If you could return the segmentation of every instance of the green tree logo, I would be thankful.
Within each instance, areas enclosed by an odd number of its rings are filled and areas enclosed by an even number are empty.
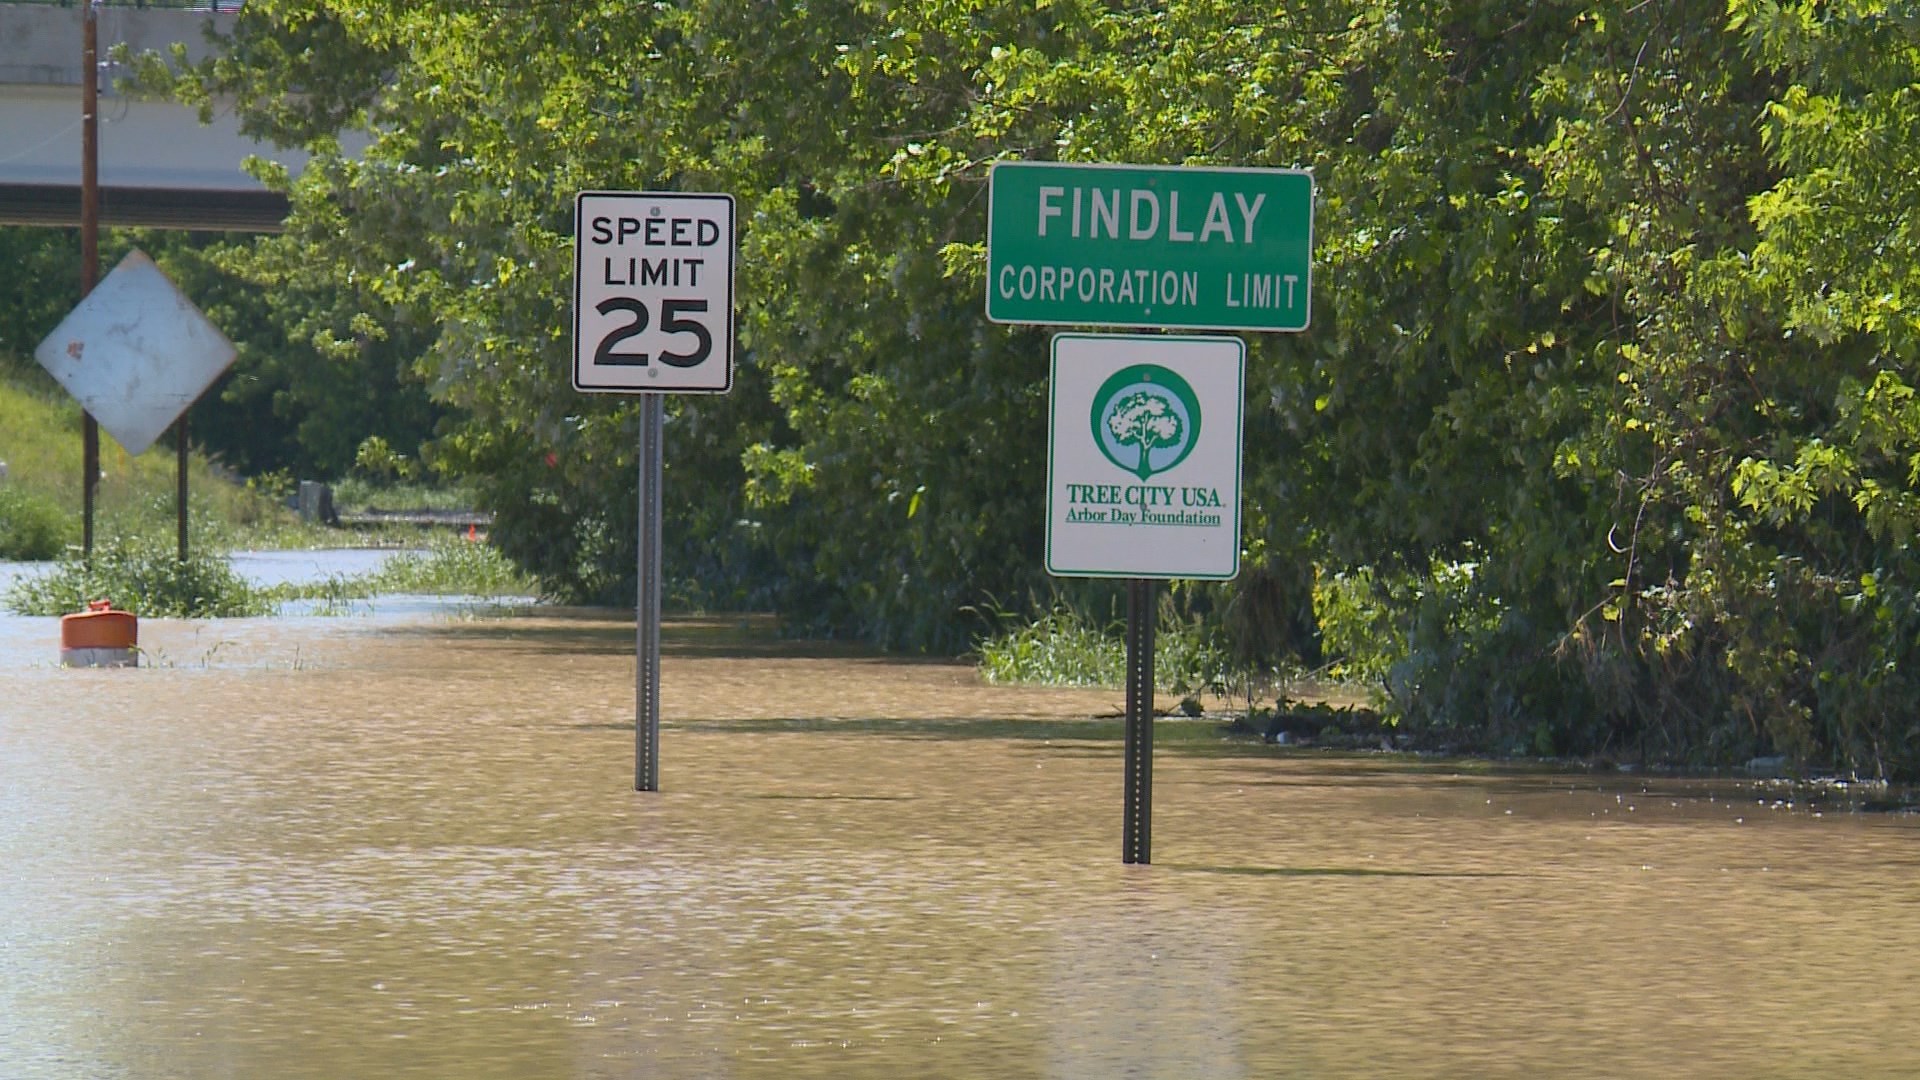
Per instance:
[[[1113,439],[1122,446],[1138,447],[1138,461],[1133,471],[1144,481],[1155,471],[1152,465],[1152,453],[1156,448],[1177,445],[1185,434],[1186,424],[1174,410],[1174,403],[1167,395],[1142,389],[1117,400],[1106,418],[1106,426]]]
[[[1200,430],[1201,411],[1191,388],[1177,373],[1158,365],[1146,364],[1121,369],[1108,379],[1094,396],[1091,419],[1094,438],[1104,455],[1117,466],[1137,476],[1142,481],[1174,467],[1187,457]]]

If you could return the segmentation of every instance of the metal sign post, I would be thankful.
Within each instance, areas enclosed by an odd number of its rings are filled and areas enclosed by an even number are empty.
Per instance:
[[[1046,566],[1053,575],[1124,578],[1128,596],[1123,855],[1126,864],[1150,863],[1154,700],[1155,580],[1166,578],[1230,579],[1238,572],[1245,348],[1239,338],[1220,336],[1058,334],[1053,340],[1048,467]]]
[[[1154,582],[1150,579],[1132,579],[1127,582],[1128,606],[1125,740],[1125,789],[1123,835],[1123,864],[1148,864],[1151,860],[1152,757],[1154,702]]]
[[[636,711],[635,791],[659,791],[660,635],[662,578],[661,540],[664,402],[659,393],[642,396],[638,461],[639,504],[637,570]]]
[[[1239,339],[1064,335],[1054,338],[1046,564],[1052,575],[1126,578],[1129,604],[1128,631],[1124,862],[1149,862],[1153,693],[1153,578],[1231,579],[1238,573],[1241,422],[1245,351]],[[1191,330],[1304,331],[1310,323],[1313,178],[1307,170],[1007,161],[990,170],[986,314],[992,322]],[[1232,436],[1223,439],[1221,418],[1231,414]]]
[[[183,411],[175,423],[176,453],[176,491],[177,561],[183,565],[189,560],[189,476],[188,471],[190,454],[188,414]]]
[[[659,791],[660,651],[661,635],[664,393],[726,393],[732,384],[734,341],[735,204],[731,195],[709,193],[593,191],[576,195],[573,387],[582,392],[638,394],[641,398],[637,474],[639,503],[636,578],[636,712],[635,791]]]

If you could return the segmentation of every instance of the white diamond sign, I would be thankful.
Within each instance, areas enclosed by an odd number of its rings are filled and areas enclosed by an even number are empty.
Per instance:
[[[144,253],[134,249],[84,298],[36,349],[35,358],[129,454],[141,454],[200,397],[236,357],[235,347]]]

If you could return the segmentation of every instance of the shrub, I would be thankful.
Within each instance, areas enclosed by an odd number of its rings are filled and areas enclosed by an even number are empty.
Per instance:
[[[1061,607],[1034,622],[983,638],[975,647],[985,678],[994,683],[1029,683],[1053,685],[1121,687],[1125,681],[1127,656],[1123,624],[1101,626],[1075,611]],[[1156,625],[1154,659],[1156,686],[1186,695],[1209,689],[1220,693],[1230,675],[1230,663],[1206,626],[1196,620],[1171,620],[1163,616]]]
[[[396,553],[374,572],[357,575],[335,574],[316,582],[294,583],[276,586],[268,592],[273,601],[319,600],[322,613],[341,613],[352,610],[351,601],[396,594],[481,597],[534,596],[537,590],[533,582],[511,565],[499,551],[488,544],[442,534],[423,551]]]
[[[234,573],[222,553],[193,554],[185,563],[179,561],[173,543],[135,537],[97,545],[90,563],[70,554],[50,574],[20,582],[6,596],[7,607],[26,615],[58,615],[84,610],[90,601],[107,598],[120,608],[147,617],[237,617],[269,614],[273,608],[270,598]]]
[[[70,523],[67,516],[53,500],[37,494],[8,487],[0,487],[0,559],[35,561],[52,559],[62,554],[69,537]]]
[[[436,595],[491,596],[530,595],[536,591],[532,583],[491,545],[443,535],[433,541],[424,553],[402,553],[389,560],[372,578],[372,591],[379,593],[402,593]]]

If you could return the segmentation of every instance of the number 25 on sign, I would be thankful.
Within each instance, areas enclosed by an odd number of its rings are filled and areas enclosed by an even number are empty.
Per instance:
[[[734,201],[730,195],[668,192],[584,192],[577,195],[575,211],[575,292],[573,385],[580,391],[623,393],[721,393],[731,389],[735,244]]]

